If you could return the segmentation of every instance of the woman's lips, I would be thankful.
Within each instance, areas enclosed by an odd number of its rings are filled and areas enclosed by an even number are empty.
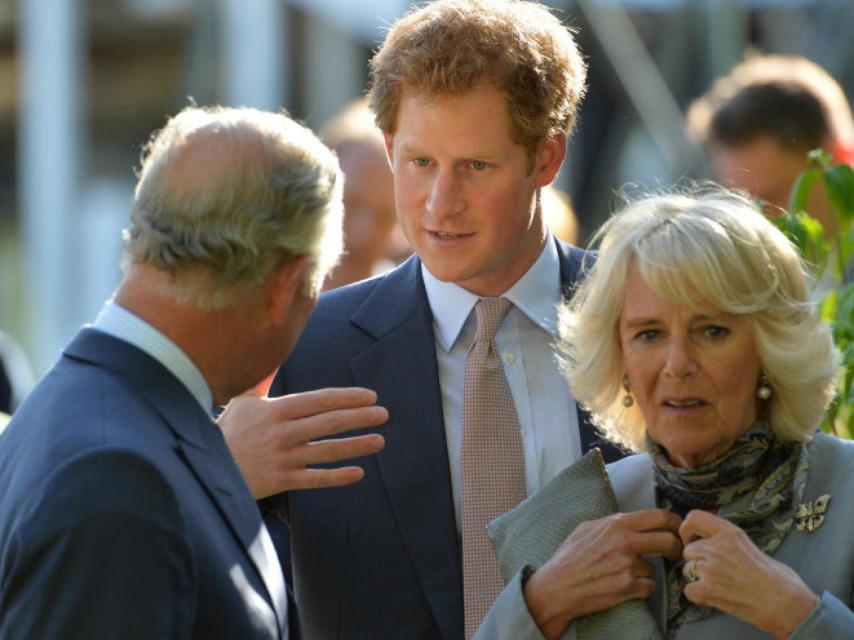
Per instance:
[[[703,399],[695,397],[683,397],[681,398],[666,398],[661,402],[662,406],[672,409],[682,410],[700,409],[708,404]]]

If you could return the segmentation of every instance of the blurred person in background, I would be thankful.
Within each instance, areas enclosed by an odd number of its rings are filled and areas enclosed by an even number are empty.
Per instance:
[[[284,639],[289,637],[286,588],[275,551],[249,489],[210,413],[259,381],[287,355],[315,304],[322,280],[341,252],[342,179],[336,158],[310,131],[284,115],[244,109],[190,107],[173,117],[146,147],[132,208],[123,261],[124,278],[95,321],[77,334],[56,364],[18,410],[0,439],[0,638],[243,638]],[[376,395],[364,389],[336,389],[268,401],[279,420],[262,434],[265,449],[277,451],[277,465],[253,476],[290,489],[351,483],[363,477],[360,467],[307,471],[304,465],[372,454],[384,446],[379,434],[323,442],[317,437],[381,423],[387,414],[373,403]]]
[[[788,207],[790,192],[798,176],[807,167],[809,150],[823,148],[838,162],[854,163],[854,122],[849,104],[841,87],[824,69],[803,57],[783,55],[755,55],[747,59],[714,83],[708,92],[690,105],[687,116],[689,134],[709,151],[717,178],[727,185],[743,189],[767,203],[769,214]],[[819,180],[814,187],[807,208],[808,213],[821,222],[828,236],[833,237],[834,228],[830,218],[830,204],[822,184]]]
[[[396,266],[389,258],[389,244],[396,226],[393,181],[385,151],[382,135],[364,98],[360,98],[352,103],[330,121],[319,133],[322,140],[337,153],[345,178],[343,199],[344,205],[344,253],[323,284],[325,291],[365,279]]]
[[[21,403],[34,384],[34,376],[28,360],[23,350],[17,342],[7,333],[0,331],[0,413],[12,414]]]

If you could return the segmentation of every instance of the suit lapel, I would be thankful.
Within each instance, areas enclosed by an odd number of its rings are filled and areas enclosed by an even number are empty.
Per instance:
[[[176,437],[182,456],[210,497],[247,554],[266,589],[281,628],[285,622],[286,596],[280,566],[268,534],[250,492],[225,443],[220,431],[180,381],[156,360],[133,345],[93,329],[83,329],[65,350],[67,356],[91,362],[112,371],[122,378],[162,416]]]
[[[569,300],[595,259],[595,254],[591,252],[586,252],[578,248],[555,239],[557,247],[560,266],[561,287],[564,299]],[[591,416],[580,404],[576,404],[578,416],[579,432],[583,455],[595,447],[599,447],[606,462],[612,462],[626,455],[620,449],[601,437],[593,424]]]
[[[379,404],[389,408],[390,420],[384,432],[386,448],[375,457],[409,555],[443,638],[462,637],[462,601],[460,561],[434,338],[432,317],[420,273],[420,262],[413,258],[407,265],[381,283],[352,318],[353,322],[377,340],[373,345],[351,360],[351,367],[355,383],[376,390]]]

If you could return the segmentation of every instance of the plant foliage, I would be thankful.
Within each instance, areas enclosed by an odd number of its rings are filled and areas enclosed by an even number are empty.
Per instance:
[[[854,338],[854,235],[854,170],[846,164],[833,164],[830,156],[823,150],[816,150],[809,153],[809,166],[800,176],[792,188],[788,211],[773,221],[798,246],[805,258],[815,269],[816,281],[822,289],[829,288],[820,298],[819,308],[822,319],[831,325],[834,341],[841,355],[841,364],[837,382],[836,396],[822,424],[824,430],[849,439],[854,435]],[[825,229],[819,221],[811,217],[807,210],[810,195],[815,188],[825,189],[830,205],[829,228]]]

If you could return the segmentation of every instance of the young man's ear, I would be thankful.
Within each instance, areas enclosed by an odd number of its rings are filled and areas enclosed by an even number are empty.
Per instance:
[[[561,167],[566,155],[566,149],[567,139],[565,133],[560,132],[542,139],[538,144],[535,159],[535,164],[534,169],[536,176],[536,187],[543,187],[552,183],[556,177]]]
[[[275,326],[281,326],[286,322],[294,302],[298,298],[304,295],[305,278],[307,273],[310,261],[306,254],[293,259],[283,261],[280,265],[273,270],[269,277],[267,285],[269,293],[270,319]]]

